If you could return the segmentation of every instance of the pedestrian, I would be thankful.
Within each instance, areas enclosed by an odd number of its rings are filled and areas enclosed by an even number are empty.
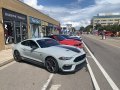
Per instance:
[[[102,36],[102,40],[105,39],[106,39],[105,33],[104,29],[101,34]]]

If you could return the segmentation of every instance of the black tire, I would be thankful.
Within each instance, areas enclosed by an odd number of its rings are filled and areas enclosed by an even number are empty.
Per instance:
[[[15,50],[14,53],[14,55],[13,56],[15,61],[20,62],[22,59],[20,54],[19,51]]]
[[[57,61],[52,57],[48,57],[45,62],[45,66],[47,70],[51,73],[57,73],[59,69],[59,67]]]

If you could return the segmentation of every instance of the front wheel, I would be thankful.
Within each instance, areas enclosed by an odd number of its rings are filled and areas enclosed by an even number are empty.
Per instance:
[[[52,57],[48,57],[45,62],[46,69],[50,72],[53,73],[57,73],[59,68],[57,61]]]
[[[14,53],[13,58],[14,56],[15,61],[20,62],[22,59],[20,54],[19,51],[15,50]]]

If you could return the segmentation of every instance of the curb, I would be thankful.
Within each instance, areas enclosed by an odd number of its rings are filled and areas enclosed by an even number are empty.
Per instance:
[[[1,67],[13,61],[14,61],[13,57],[12,59],[10,59],[4,62],[0,63],[0,67]]]

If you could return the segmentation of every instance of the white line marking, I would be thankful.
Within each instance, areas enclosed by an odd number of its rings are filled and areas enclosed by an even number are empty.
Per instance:
[[[52,85],[50,89],[51,90],[57,90],[62,86],[60,85]]]
[[[95,77],[90,65],[86,57],[87,65],[88,69],[93,82],[95,89],[96,90],[100,90],[100,88]]]
[[[13,61],[9,63],[1,67],[0,66],[0,70],[4,70],[2,69],[6,68],[11,65],[17,62],[15,61]]]
[[[107,73],[105,70],[95,57],[85,44],[86,43],[83,43],[86,48],[92,57],[95,62],[96,63],[103,74],[108,82],[112,88],[114,90],[119,90],[119,89],[112,79],[111,78]]]
[[[50,74],[50,75],[47,81],[44,85],[41,90],[47,90],[47,88],[49,85],[52,79],[54,74]]]
[[[92,58],[92,56],[87,56],[88,58]]]

